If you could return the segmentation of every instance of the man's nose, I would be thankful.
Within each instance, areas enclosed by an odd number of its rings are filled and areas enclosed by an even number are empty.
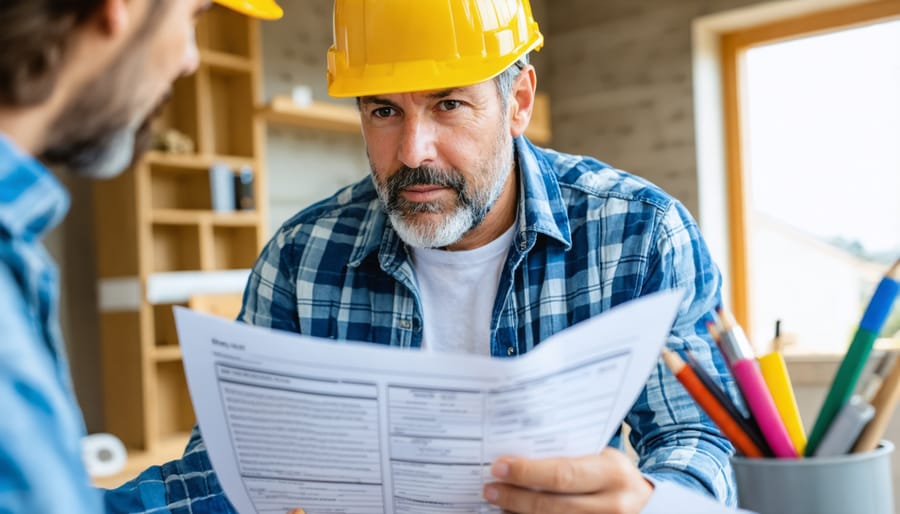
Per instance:
[[[432,123],[423,116],[415,115],[406,117],[403,121],[403,127],[400,144],[398,150],[398,158],[402,163],[410,168],[416,168],[423,165],[432,164],[436,158],[436,131]]]

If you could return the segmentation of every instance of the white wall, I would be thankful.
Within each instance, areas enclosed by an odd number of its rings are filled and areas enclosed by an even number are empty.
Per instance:
[[[302,208],[333,193],[339,188],[354,182],[367,175],[369,170],[361,135],[329,133],[305,129],[271,125],[268,130],[266,154],[269,181],[270,225],[272,231]],[[355,105],[353,99],[335,99],[328,97],[326,79],[326,52],[332,41],[332,0],[280,0],[285,12],[284,18],[275,22],[263,22],[261,26],[263,57],[264,96],[266,101],[276,94],[289,94],[294,86],[309,86],[313,91],[313,100]]]

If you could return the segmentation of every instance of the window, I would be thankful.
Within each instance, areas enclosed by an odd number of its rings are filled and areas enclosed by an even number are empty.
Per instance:
[[[816,353],[844,353],[876,283],[900,254],[900,2],[877,2],[729,34],[722,39],[729,163],[728,176],[734,310],[759,350],[767,350],[779,319],[789,352]],[[896,306],[878,344],[900,344],[900,306]]]

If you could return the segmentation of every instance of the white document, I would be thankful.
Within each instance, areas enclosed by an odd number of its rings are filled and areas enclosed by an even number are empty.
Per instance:
[[[489,466],[499,456],[509,454],[530,457],[580,456],[599,452],[609,441],[646,382],[670,330],[681,292],[664,292],[629,303],[563,331],[518,359],[495,359],[474,355],[440,354],[368,344],[325,340],[253,327],[177,308],[175,315],[190,392],[212,464],[229,499],[240,513],[284,514],[291,508],[304,508],[308,514],[439,513],[500,512],[481,499],[482,486],[490,480]]]

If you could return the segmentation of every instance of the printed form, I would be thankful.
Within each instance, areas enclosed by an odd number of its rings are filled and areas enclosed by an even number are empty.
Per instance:
[[[481,499],[482,486],[490,480],[489,467],[496,457],[507,454],[535,457],[580,456],[598,452],[607,444],[645,384],[669,332],[681,294],[669,291],[634,301],[560,332],[518,359],[491,359],[485,356],[444,354],[312,338],[254,327],[177,308],[175,316],[194,407],[214,469],[229,499],[241,513],[284,514],[290,509],[303,508],[309,513],[348,514],[394,513],[405,514],[500,512]]]

